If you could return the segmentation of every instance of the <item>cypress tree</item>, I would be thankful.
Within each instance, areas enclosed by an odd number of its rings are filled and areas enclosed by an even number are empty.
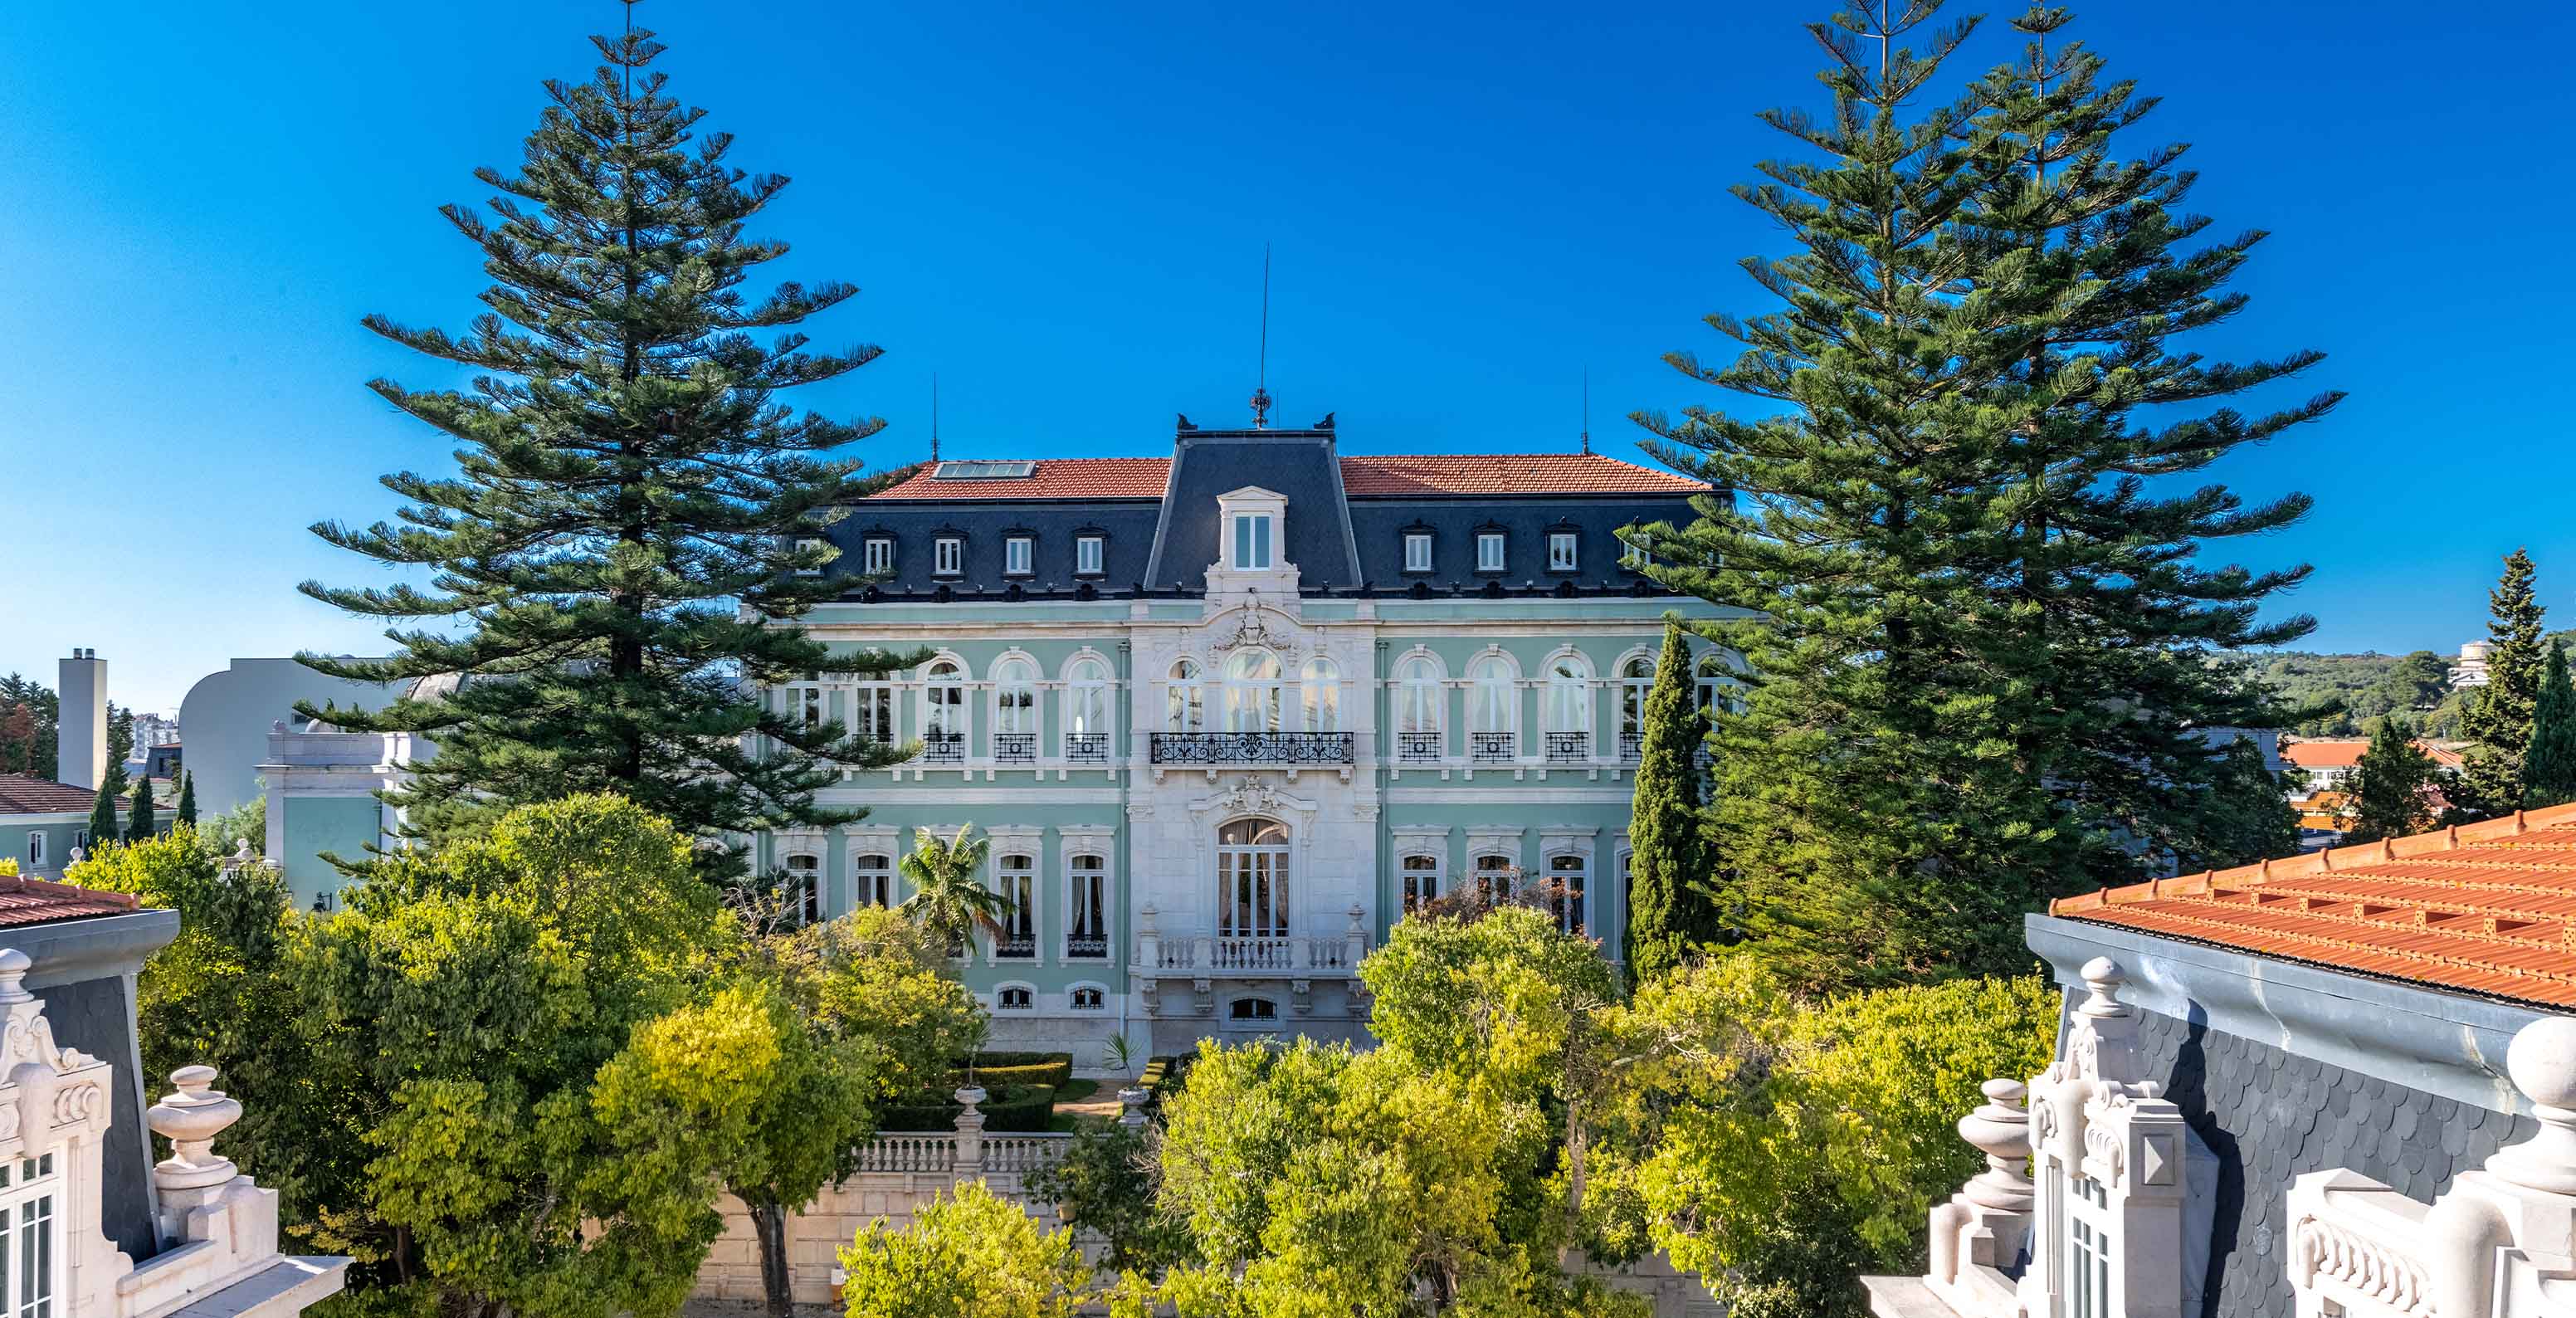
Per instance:
[[[97,790],[88,824],[89,850],[94,854],[98,849],[118,841],[120,834],[118,815],[119,793],[112,784],[103,779]]]
[[[2563,643],[2554,642],[2549,646],[2547,663],[2536,699],[2533,732],[2523,767],[2523,807],[2527,809],[2576,801],[2576,689],[2572,689]]]
[[[1711,631],[1746,655],[1749,709],[1718,724],[1717,841],[1750,895],[1755,938],[1793,977],[1812,983],[2024,968],[2018,916],[2052,895],[2150,875],[2176,855],[2206,851],[2200,810],[2219,767],[2201,729],[2281,726],[2287,713],[2221,655],[2303,636],[2312,620],[2257,621],[2260,604],[2307,573],[2206,565],[2212,541],[2281,528],[2307,511],[2303,495],[2251,506],[2218,484],[2163,489],[2239,448],[2325,415],[2339,394],[2248,416],[2221,400],[2307,369],[2320,354],[2214,364],[2173,339],[2230,317],[2245,301],[2224,287],[2263,234],[2205,240],[2206,221],[2182,210],[2192,179],[2172,145],[2124,157],[2112,142],[2154,106],[2077,44],[2049,45],[2064,12],[2033,10],[2018,22],[2029,54],[1940,98],[1933,84],[1976,24],[1932,25],[1940,4],[1930,0],[1810,25],[1830,60],[1831,114],[1776,110],[1765,119],[1812,154],[1760,166],[1768,181],[1736,194],[1787,228],[1803,249],[1744,265],[1784,309],[1708,322],[1745,349],[1730,366],[1669,358],[1689,378],[1757,399],[1747,415],[1694,406],[1677,419],[1641,413],[1661,459],[1714,485],[1690,527],[1651,536],[1655,578],[1731,610]]]
[[[180,792],[176,805],[176,821],[194,828],[198,820],[198,810],[193,788],[193,772],[182,770]]]
[[[2430,756],[2414,744],[2412,728],[2401,718],[2392,715],[2380,723],[2346,784],[2348,821],[2344,841],[2348,845],[2429,831],[2439,820],[2433,797],[2439,771]]]
[[[2542,641],[2544,608],[2535,599],[2533,562],[2520,547],[2504,559],[2504,570],[2490,598],[2488,680],[2466,703],[2462,730],[2475,744],[2467,752],[2463,769],[2463,805],[2476,817],[2495,817],[2523,808],[2524,760],[2533,740],[2536,710],[2546,661]]]
[[[125,840],[130,843],[150,840],[157,833],[155,811],[150,777],[144,776],[135,778],[130,796],[129,811],[125,831]]]
[[[1628,915],[1623,934],[1623,953],[1632,983],[1642,983],[1675,969],[1691,952],[1720,940],[1725,930],[1716,899],[1717,865],[1704,818],[1698,754],[1708,735],[1707,717],[1699,705],[1688,644],[1679,623],[1668,622],[1663,648],[1643,710],[1638,763],[1633,786]]]
[[[316,524],[323,540],[386,564],[430,569],[430,587],[302,588],[310,597],[387,621],[400,653],[382,663],[299,656],[322,673],[383,683],[431,679],[380,711],[298,707],[342,729],[428,733],[438,753],[386,799],[409,810],[412,832],[435,838],[471,827],[516,804],[602,790],[621,794],[701,838],[854,819],[813,799],[847,767],[897,763],[901,750],[768,707],[756,688],[808,673],[884,674],[904,657],[827,649],[792,624],[848,585],[823,569],[836,555],[820,529],[878,484],[836,452],[882,427],[792,411],[777,391],[842,376],[878,356],[876,347],[811,352],[793,327],[855,295],[847,283],[783,283],[754,296],[743,285],[787,245],[745,233],[788,182],[728,165],[729,135],[696,131],[703,112],[675,100],[650,64],[665,49],[646,30],[593,39],[606,62],[590,82],[554,82],[517,172],[483,168],[476,177],[499,194],[488,217],[456,204],[443,209],[496,282],[482,296],[491,309],[458,335],[369,316],[368,329],[481,377],[472,390],[414,390],[380,379],[371,388],[439,433],[460,464],[452,477],[396,472],[382,482],[405,500],[400,526]],[[741,857],[712,845],[703,851],[710,878],[740,874]],[[462,619],[459,634],[415,625],[425,619]]]

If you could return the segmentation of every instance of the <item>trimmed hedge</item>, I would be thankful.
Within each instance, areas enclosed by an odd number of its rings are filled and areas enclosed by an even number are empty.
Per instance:
[[[1193,1054],[1152,1058],[1137,1084],[1149,1091],[1151,1104],[1158,1106],[1183,1087],[1188,1070],[1197,1057]]]
[[[974,1082],[996,1092],[1014,1085],[1041,1085],[1059,1089],[1071,1081],[1073,1060],[1069,1052],[1046,1053],[1024,1052],[988,1052],[975,1055],[972,1065]],[[961,1066],[951,1073],[952,1082],[966,1084],[967,1071]]]
[[[993,1133],[1019,1133],[1044,1132],[1050,1128],[1056,1087],[1045,1085],[1018,1084],[1007,1086],[987,1085],[990,1096],[978,1109],[986,1116],[985,1131]],[[881,1132],[944,1132],[952,1130],[963,1105],[924,1093],[913,1100],[879,1109],[877,1125]]]

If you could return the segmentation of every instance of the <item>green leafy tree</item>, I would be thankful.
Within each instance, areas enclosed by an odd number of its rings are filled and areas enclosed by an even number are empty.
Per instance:
[[[0,679],[0,704],[24,704],[33,718],[34,732],[23,771],[35,777],[50,781],[59,779],[58,757],[59,741],[58,721],[59,705],[57,693],[40,682],[13,672]]]
[[[130,796],[124,835],[126,842],[137,842],[149,839],[157,833],[157,821],[150,777],[135,779]]]
[[[23,774],[31,772],[35,760],[37,730],[34,712],[30,706],[21,702],[0,703],[0,773]]]
[[[106,731],[106,750],[108,763],[121,766],[133,758],[135,737],[134,714],[131,709],[117,705],[111,701],[108,705],[108,723]]]
[[[2461,782],[2464,807],[2478,817],[2501,816],[2522,808],[2523,763],[2531,742],[2546,659],[2542,643],[2544,610],[2535,598],[2533,561],[2519,548],[2504,559],[2505,568],[2491,597],[2487,683],[2469,698],[2464,721],[2465,734],[2476,743],[2466,753]]]
[[[117,785],[110,779],[101,782],[96,791],[87,828],[89,836],[89,851],[94,853],[106,850],[121,837],[121,829],[118,816],[119,799]]]
[[[727,164],[730,136],[697,132],[702,113],[671,97],[649,31],[595,39],[606,63],[590,82],[554,82],[518,173],[481,169],[476,178],[500,194],[488,217],[457,205],[443,210],[497,282],[482,295],[491,308],[460,335],[368,317],[369,329],[481,377],[471,391],[371,387],[454,444],[459,468],[451,477],[398,471],[382,482],[404,500],[397,525],[316,524],[323,540],[388,565],[428,569],[429,587],[301,588],[314,599],[387,621],[400,653],[382,662],[301,655],[318,672],[370,682],[433,680],[378,711],[298,707],[346,730],[426,732],[439,748],[389,800],[407,808],[412,832],[443,839],[522,803],[613,790],[700,839],[854,819],[814,801],[844,768],[891,765],[905,750],[768,707],[757,688],[808,673],[881,674],[905,661],[882,652],[829,649],[791,624],[849,583],[823,570],[836,556],[821,529],[875,485],[837,452],[882,426],[791,411],[777,392],[838,377],[874,359],[875,347],[817,353],[793,327],[855,295],[849,284],[787,282],[756,296],[743,285],[787,245],[746,234],[788,182]],[[740,854],[712,846],[696,854],[713,877],[739,873]]]
[[[1726,933],[1718,897],[1718,862],[1709,840],[1703,806],[1698,758],[1709,728],[1700,705],[1687,641],[1679,623],[1669,622],[1655,680],[1645,700],[1632,807],[1632,857],[1623,952],[1631,977],[1639,982],[1670,972],[1697,949],[1718,942]]]
[[[981,1181],[959,1185],[953,1193],[920,1210],[909,1225],[897,1229],[879,1217],[838,1254],[847,1276],[843,1291],[848,1318],[1073,1318],[1086,1302],[1089,1273],[1069,1227],[1046,1233],[1016,1201],[998,1198]]]
[[[1158,1198],[1157,1149],[1147,1128],[1110,1123],[1079,1126],[1059,1160],[1043,1164],[1024,1180],[1030,1198],[1057,1206],[1067,1224],[1100,1237],[1105,1247],[1100,1266],[1114,1272],[1135,1271],[1152,1277],[1195,1258],[1186,1230],[1163,1207]]]
[[[264,787],[262,792],[230,810],[209,818],[200,831],[201,838],[208,849],[220,856],[234,855],[244,842],[253,856],[264,856],[266,841],[266,797]]]
[[[1942,90],[1945,69],[1976,23],[1937,24],[1938,0],[1889,8],[1856,6],[1810,28],[1829,55],[1830,113],[1775,110],[1765,118],[1811,154],[1760,166],[1768,180],[1736,192],[1797,239],[1798,251],[1744,264],[1783,309],[1709,322],[1745,350],[1730,366],[1670,358],[1688,377],[1756,400],[1744,415],[1695,406],[1676,419],[1645,413],[1658,457],[1728,493],[1700,498],[1690,526],[1649,535],[1653,578],[1728,610],[1695,628],[1746,656],[1747,709],[1716,716],[1716,842],[1747,893],[1752,941],[1804,983],[1830,984],[2024,968],[2019,916],[2056,894],[2141,876],[2169,852],[2201,852],[2199,805],[2212,764],[2197,728],[2278,726],[2288,712],[2219,655],[2296,640],[2312,620],[2257,621],[2258,608],[2308,569],[2261,572],[2217,564],[2218,542],[2288,526],[2309,507],[2302,495],[2251,505],[2219,484],[2167,488],[2241,448],[2325,415],[2340,395],[2249,416],[2223,400],[2309,368],[2319,354],[2217,364],[2175,340],[2234,315],[2246,300],[2225,288],[2262,234],[2204,242],[2206,220],[2181,210],[2192,182],[2174,145],[2125,154],[2114,141],[2154,107],[2081,45],[2057,39],[2064,11],[2035,9],[2014,24],[2028,39],[2027,57]]]
[[[2571,689],[2564,644],[2553,641],[2535,703],[2534,730],[2523,768],[2524,808],[2536,808],[2576,800],[2576,690]]]
[[[2344,785],[2347,802],[2343,842],[2353,844],[2425,832],[2436,826],[2440,816],[2437,800],[2439,767],[2415,742],[2411,729],[2403,719],[2392,716],[2381,724]]]
[[[198,822],[198,808],[193,786],[193,772],[181,771],[180,790],[176,805],[176,821],[194,827]]]
[[[2217,869],[2295,855],[2301,850],[2297,809],[2291,804],[2284,774],[2269,770],[2259,749],[2250,739],[2238,738],[2219,754],[2217,771],[2206,787],[2203,825],[2198,831],[2204,851],[2176,855],[2177,869],[2187,871]]]
[[[915,891],[899,907],[902,913],[950,949],[965,949],[978,930],[999,938],[1008,903],[1002,894],[986,886],[977,875],[989,852],[990,838],[969,838],[972,824],[960,825],[953,838],[943,839],[930,829],[920,829],[915,849],[901,859],[898,866]]]

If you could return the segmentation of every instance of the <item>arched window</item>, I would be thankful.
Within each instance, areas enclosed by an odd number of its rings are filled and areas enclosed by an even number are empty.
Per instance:
[[[997,865],[998,885],[1007,907],[1001,914],[1002,933],[994,952],[998,958],[1028,959],[1034,957],[1036,948],[1034,884],[1035,866],[1033,858],[1025,854],[1014,853],[1002,856]]]
[[[1397,757],[1400,762],[1434,762],[1444,757],[1442,722],[1445,695],[1438,666],[1429,656],[1414,655],[1401,662],[1396,669],[1395,716]]]
[[[1732,694],[1727,665],[1713,650],[1698,660],[1696,667],[1698,694],[1703,710],[1712,714],[1732,707]]]
[[[1488,904],[1509,899],[1511,894],[1514,865],[1510,857],[1501,854],[1489,853],[1476,856],[1473,862],[1475,891],[1479,902]]]
[[[1025,986],[1008,986],[998,989],[996,997],[996,1009],[1018,1011],[1034,1010],[1034,990]]]
[[[1487,654],[1474,661],[1468,669],[1470,759],[1481,761],[1509,761],[1516,757],[1515,736],[1517,721],[1518,694],[1509,661],[1500,654]]]
[[[1300,676],[1303,716],[1303,730],[1311,732],[1338,732],[1340,696],[1338,666],[1328,658],[1318,655],[1308,659],[1301,668]]]
[[[1273,732],[1281,729],[1280,690],[1281,666],[1276,656],[1261,650],[1243,650],[1230,657],[1224,670],[1225,730],[1229,732]]]
[[[1070,992],[1070,1008],[1079,1011],[1099,1011],[1105,1009],[1105,993],[1102,988],[1094,986],[1077,986]]]
[[[1562,931],[1578,934],[1584,930],[1584,891],[1588,884],[1587,864],[1583,854],[1568,852],[1550,856],[1548,864],[1548,905]]]
[[[1431,854],[1410,854],[1402,858],[1402,911],[1409,914],[1438,897],[1440,858]]]
[[[1071,856],[1067,863],[1069,875],[1067,957],[1074,959],[1104,959],[1108,954],[1108,935],[1106,927],[1106,860],[1095,853]]]
[[[1218,935],[1223,938],[1268,939],[1289,936],[1289,835],[1286,826],[1273,820],[1251,819],[1228,823],[1219,830]]]
[[[785,857],[786,882],[783,894],[787,910],[806,923],[820,923],[823,919],[823,897],[821,889],[821,857],[809,854],[794,854]]]
[[[857,905],[887,908],[893,905],[893,866],[889,857],[878,852],[857,856],[853,864]]]
[[[964,698],[963,670],[955,661],[943,658],[932,661],[925,670],[923,735],[935,757],[939,750],[938,741],[949,738],[962,738],[966,729]]]
[[[1589,737],[1592,721],[1591,669],[1578,655],[1559,655],[1546,663],[1542,716],[1546,758],[1556,761],[1579,761],[1589,758]]]
[[[1654,680],[1655,661],[1646,655],[1631,655],[1620,667],[1619,680],[1621,689],[1620,738],[1619,750],[1623,758],[1637,758],[1641,744],[1646,702]]]
[[[1030,660],[1016,655],[1000,660],[993,669],[996,697],[994,730],[996,734],[1033,734],[1037,727],[1037,711],[1036,668]]]
[[[1195,660],[1182,658],[1175,661],[1170,670],[1166,694],[1167,708],[1166,731],[1179,733],[1197,733],[1205,730],[1205,699],[1202,670]]]
[[[1265,998],[1241,998],[1233,1001],[1229,1007],[1229,1020],[1240,1023],[1275,1023],[1278,1018],[1277,1004],[1274,1000]]]
[[[1066,759],[1076,762],[1106,762],[1110,727],[1110,692],[1108,668],[1100,659],[1082,656],[1066,667],[1066,688],[1063,715]]]

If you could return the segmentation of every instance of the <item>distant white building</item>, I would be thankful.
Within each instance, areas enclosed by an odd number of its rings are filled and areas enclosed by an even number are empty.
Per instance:
[[[2488,642],[2472,641],[2460,645],[2457,662],[2448,670],[2448,680],[2453,689],[2483,686],[2489,681],[2488,658],[2490,647]]]

